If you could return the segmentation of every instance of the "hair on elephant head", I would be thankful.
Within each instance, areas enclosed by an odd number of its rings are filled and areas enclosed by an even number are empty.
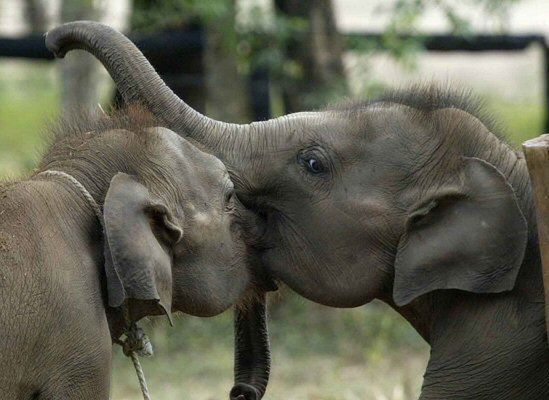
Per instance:
[[[413,308],[413,323],[426,339],[433,323],[419,322],[418,314],[433,307],[416,308],[416,303],[435,293],[465,293],[467,301],[478,301],[476,294],[499,305],[512,298],[493,294],[527,292],[536,301],[543,298],[536,278],[540,268],[530,267],[522,282],[530,279],[526,289],[517,290],[519,271],[528,259],[539,267],[531,193],[525,161],[499,136],[466,95],[430,86],[388,93],[373,101],[349,103],[314,112],[297,113],[271,120],[244,125],[228,124],[210,119],[198,113],[171,92],[132,43],[110,28],[89,22],[76,22],[59,27],[48,34],[46,43],[59,57],[75,47],[92,51],[107,68],[125,99],[142,103],[170,129],[198,141],[204,148],[224,161],[231,172],[239,198],[264,220],[262,260],[270,274],[310,300],[336,307],[359,306],[379,297],[401,312]],[[536,344],[544,341],[536,330]],[[502,336],[504,329],[493,333]],[[515,329],[510,321],[509,331]]]

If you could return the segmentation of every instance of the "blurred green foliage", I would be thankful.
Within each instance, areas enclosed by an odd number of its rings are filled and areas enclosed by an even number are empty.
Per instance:
[[[55,73],[53,64],[40,62],[4,61],[0,65],[0,177],[15,176],[34,168],[47,139],[47,135],[44,129],[47,121],[57,116],[59,111],[59,92],[58,77]],[[511,143],[518,145],[526,139],[539,135],[543,129],[544,110],[542,104],[533,102],[515,102],[491,95],[482,96],[487,108],[501,124]],[[375,93],[384,89],[376,84],[368,91]]]
[[[347,41],[348,45],[354,49],[367,53],[378,51],[386,52],[403,66],[409,69],[415,69],[417,57],[423,49],[423,43],[425,36],[419,28],[422,16],[429,10],[439,10],[448,24],[450,32],[456,35],[466,36],[474,33],[470,20],[475,15],[480,13],[492,22],[493,30],[499,32],[504,30],[507,14],[510,7],[522,0],[466,0],[458,2],[451,0],[398,0],[394,2],[379,2],[378,12],[383,14],[390,15],[390,20],[382,34],[381,46],[374,40],[365,40],[361,38],[352,38]]]
[[[343,310],[324,307],[309,302],[284,289],[282,295],[273,294],[270,304],[270,330],[273,355],[273,373],[268,398],[317,399],[355,399],[373,393],[372,386],[389,393],[388,387],[403,386],[402,390],[417,394],[420,380],[419,369],[424,366],[427,347],[404,320],[381,303],[375,302],[365,307]],[[231,312],[207,320],[179,315],[173,328],[168,328],[166,320],[157,318],[143,325],[155,345],[155,357],[142,361],[155,398],[170,399],[178,396],[195,399],[222,399],[231,387],[233,339]],[[124,358],[116,347],[114,398],[131,398],[138,395],[136,381],[128,359]],[[396,364],[417,366],[415,370],[398,369],[388,374],[399,374],[393,382],[386,376],[375,376],[375,383],[368,379],[369,375],[382,373]],[[354,375],[361,380],[354,382]],[[185,394],[192,390],[193,395]],[[296,389],[303,394],[296,394]]]
[[[255,69],[268,68],[272,82],[297,81],[307,79],[301,64],[284,56],[284,50],[291,41],[307,37],[309,22],[306,18],[285,15],[274,11],[260,2],[250,1],[247,7],[242,7],[234,0],[135,0],[131,21],[131,25],[135,31],[144,32],[173,28],[192,23],[215,24],[217,19],[227,15],[236,4],[237,11],[234,26],[235,32],[227,32],[224,45],[233,51],[239,65],[239,72],[245,76]],[[451,33],[466,36],[473,33],[470,20],[474,14],[481,13],[491,21],[496,30],[503,30],[509,7],[522,0],[465,0],[461,2],[450,0],[398,0],[394,2],[379,1],[378,9],[379,13],[391,16],[382,36],[380,45],[375,39],[351,38],[346,43],[355,50],[367,54],[382,51],[387,53],[401,65],[408,69],[415,70],[417,57],[421,53],[424,37],[419,29],[420,19],[428,9],[440,10],[443,16],[447,20]],[[334,84],[327,88],[323,87],[311,95],[315,100],[313,104],[326,104],[342,93],[340,89],[343,85]],[[365,95],[375,94],[377,87],[373,81],[368,87],[374,91],[368,91]],[[404,37],[402,33],[413,35]],[[274,105],[274,109],[280,108]]]
[[[33,168],[36,164],[41,151],[47,140],[44,130],[44,125],[46,121],[58,115],[60,88],[55,77],[54,66],[48,62],[37,62],[27,63],[19,61],[3,61],[0,70],[0,178],[20,174]]]
[[[298,65],[290,61],[285,60],[281,51],[289,40],[300,35],[306,31],[308,24],[307,20],[302,18],[286,17],[278,14],[274,15],[259,4],[253,3],[248,7],[236,7],[235,34],[227,33],[227,37],[235,40],[229,40],[224,44],[233,50],[239,64],[239,71],[243,74],[248,74],[251,70],[268,67],[273,79],[288,77],[302,77],[302,72]],[[196,23],[213,24],[219,19],[232,12],[233,2],[229,0],[213,0],[209,1],[195,0],[135,0],[131,20],[132,30],[139,32],[148,32],[165,29],[169,29]]]

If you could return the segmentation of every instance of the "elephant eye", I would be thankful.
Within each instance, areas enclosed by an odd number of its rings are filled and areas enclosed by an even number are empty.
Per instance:
[[[320,174],[327,172],[327,168],[319,156],[313,154],[301,153],[298,156],[298,163],[305,168],[306,171],[310,173],[315,175]]]
[[[317,160],[313,158],[311,158],[306,161],[307,165],[307,170],[308,168],[309,172],[315,173],[319,173],[322,171],[322,167],[321,163]]]
[[[235,203],[235,192],[234,188],[231,188],[226,192],[224,202],[225,209],[226,211],[230,211],[234,209]]]

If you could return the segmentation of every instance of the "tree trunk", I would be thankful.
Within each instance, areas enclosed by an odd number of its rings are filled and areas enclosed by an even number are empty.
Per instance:
[[[287,45],[285,51],[287,59],[299,67],[300,73],[297,77],[286,80],[283,86],[283,95],[286,108],[286,112],[295,112],[317,108],[324,105],[329,101],[333,101],[334,97],[346,95],[348,87],[346,82],[343,61],[343,41],[337,30],[333,7],[331,0],[302,1],[298,0],[275,0],[276,10],[286,16],[292,18],[299,18],[307,21],[307,27],[304,32],[295,36]]]
[[[25,13],[28,24],[31,32],[36,33],[42,33],[47,31],[48,27],[47,5],[44,0],[25,0]]]
[[[168,86],[175,94],[201,113],[205,113],[206,103],[206,85],[204,77],[204,71],[203,48],[195,49],[180,48],[169,53],[160,48],[156,51],[148,51],[145,55],[148,60]],[[195,15],[191,15],[182,12],[181,15],[172,15],[162,11],[162,6],[166,6],[167,2],[162,3],[155,0],[134,0],[132,11],[133,15],[131,27],[132,34],[156,35],[185,33],[198,36],[203,41],[203,27],[198,23]],[[124,103],[120,94],[117,90],[114,102],[118,106]],[[167,21],[159,21],[157,17],[158,13],[166,16]]]
[[[68,55],[64,61],[59,63],[61,82],[61,102],[62,112],[76,108],[81,109],[91,109],[97,106],[99,101],[98,86],[99,78],[98,73],[100,65],[91,55],[83,52],[73,52]],[[62,0],[61,7],[61,21],[65,22],[77,20],[100,20],[102,16],[102,11],[98,5],[99,2],[91,0]]]
[[[237,40],[235,28],[235,6],[236,0],[228,0],[223,14],[206,22],[206,45],[204,58],[206,77],[207,99],[207,115],[215,119],[230,122],[249,122],[251,117],[250,106],[247,89],[241,75],[238,73]]]

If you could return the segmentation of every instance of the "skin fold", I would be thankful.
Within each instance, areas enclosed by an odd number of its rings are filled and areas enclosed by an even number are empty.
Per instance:
[[[225,167],[217,158],[201,151],[168,129],[155,127],[155,120],[142,110],[132,109],[111,117],[104,115],[77,115],[54,128],[55,138],[39,166],[26,180],[0,183],[0,327],[3,349],[0,353],[0,397],[4,399],[109,399],[112,337],[118,337],[121,331],[119,308],[112,308],[126,303],[132,320],[178,311],[200,316],[212,316],[220,313],[236,303],[245,302],[253,309],[264,301],[253,293],[256,278],[251,275],[249,248],[243,242],[255,217],[239,203]],[[102,208],[104,228],[89,203],[75,185],[63,177],[39,174],[47,170],[62,171],[76,178]],[[236,314],[246,315],[245,307],[241,305]]]
[[[240,200],[264,222],[263,239],[257,244],[263,266],[270,275],[310,300],[333,307],[356,307],[377,298],[387,303],[408,320],[432,348],[420,399],[549,399],[549,355],[544,324],[541,267],[531,188],[523,155],[511,148],[466,96],[430,86],[388,93],[373,101],[349,103],[319,111],[293,114],[267,121],[242,125],[228,124],[204,117],[179,99],[167,88],[140,52],[123,35],[103,25],[90,22],[74,22],[55,29],[46,36],[46,44],[59,58],[75,47],[91,52],[105,65],[126,101],[144,104],[165,126],[184,136],[226,163]],[[259,310],[237,321],[237,336],[249,339],[237,342],[237,356],[243,349],[253,355],[267,343],[245,334],[262,319]],[[253,356],[236,360],[235,373],[241,377],[240,369],[252,370]]]

